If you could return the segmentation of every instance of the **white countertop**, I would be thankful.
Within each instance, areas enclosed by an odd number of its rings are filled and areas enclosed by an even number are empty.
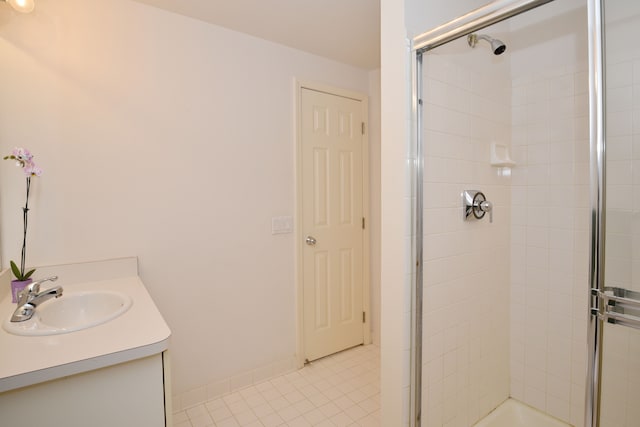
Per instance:
[[[133,303],[129,310],[118,317],[103,324],[79,331],[63,334],[43,336],[20,336],[11,334],[0,328],[0,392],[6,391],[46,381],[113,365],[157,354],[167,349],[171,332],[137,274],[137,269],[126,268],[119,271],[130,276],[119,277],[115,274],[97,275],[104,280],[87,281],[74,274],[69,274],[69,280],[65,281],[64,271],[74,267],[70,265],[61,268],[47,267],[37,271],[36,278],[43,278],[51,273],[59,275],[59,280],[54,284],[62,286],[65,292],[71,292],[94,289],[121,292],[131,296]],[[0,302],[0,323],[12,315],[16,305],[11,302],[11,297],[8,292]],[[8,272],[3,272],[0,276],[0,287],[8,286]],[[131,265],[131,258],[114,261],[126,267]],[[84,263],[83,268],[91,274],[91,263]],[[43,284],[43,288],[47,288],[53,284],[49,282]]]

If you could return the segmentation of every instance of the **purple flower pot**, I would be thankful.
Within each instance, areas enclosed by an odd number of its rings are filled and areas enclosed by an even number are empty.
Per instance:
[[[18,300],[18,295],[20,291],[21,291],[28,285],[33,281],[30,277],[29,279],[22,281],[16,280],[12,280],[11,282],[12,302],[17,304]]]

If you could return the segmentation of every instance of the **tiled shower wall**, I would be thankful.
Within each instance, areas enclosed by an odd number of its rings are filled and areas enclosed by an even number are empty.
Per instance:
[[[618,286],[640,292],[640,188],[640,50],[637,46],[637,38],[640,34],[640,4],[632,4],[620,0],[607,2],[607,18],[606,109],[607,113],[606,130],[606,171],[607,185],[606,202],[607,206],[606,241],[606,266],[605,270],[607,286]]]
[[[619,0],[608,0],[605,5],[606,30],[606,108],[607,112],[606,131],[606,212],[605,285],[625,288],[640,292],[640,50],[637,45],[637,38],[640,34],[640,3]],[[601,405],[601,426],[606,427],[636,427],[640,418],[640,407],[637,400],[640,395],[640,331],[617,325],[607,324],[604,329]]]
[[[587,70],[585,52],[584,9],[551,15],[557,20],[542,24],[532,21],[514,30],[526,45],[525,25],[555,30],[560,39],[536,40],[510,63],[517,79],[496,58],[488,68],[478,56],[465,65],[455,52],[425,57],[425,236],[424,411],[428,426],[470,425],[507,394],[576,426],[583,426],[587,345],[589,218],[589,164]],[[640,49],[636,44],[640,4],[612,0],[607,2],[607,218],[606,281],[608,286],[623,286],[640,292],[640,220],[640,172]],[[631,329],[607,324],[605,331],[602,392],[602,426],[622,427],[635,426],[640,415],[636,399],[640,394],[640,333]],[[463,223],[460,218],[459,192],[469,186],[485,191],[496,204],[496,222]],[[516,164],[509,179],[487,165],[487,143],[507,141]],[[511,81],[507,103],[489,88],[499,87],[501,77]],[[485,357],[502,359],[508,353],[511,369],[506,373],[497,366],[488,364]],[[504,301],[503,274],[509,275],[510,313],[502,312]],[[550,46],[556,51],[548,58],[537,58],[532,52],[547,51]],[[509,325],[510,338],[503,336],[504,325]],[[486,265],[492,261],[508,268]],[[507,104],[509,112],[498,109]],[[507,253],[503,252],[505,234]]]
[[[606,186],[606,217],[605,286],[619,287],[640,291],[640,198],[639,194],[640,184],[640,91],[640,56],[635,56],[632,49],[612,55],[607,64],[607,91]],[[602,427],[636,427],[640,418],[640,408],[637,403],[640,392],[640,332],[626,327],[607,324],[604,329],[602,379],[601,422]]]
[[[585,387],[589,241],[589,150],[588,127],[588,76],[585,63],[573,66],[550,69],[517,78],[512,83],[512,153],[517,164],[512,173],[511,253],[511,396],[578,427],[583,425]]]
[[[606,171],[607,185],[606,240],[605,263],[606,285],[640,291],[640,222],[637,218],[640,211],[640,199],[638,191],[640,180],[640,57],[615,60],[607,63],[607,130]]]
[[[454,52],[448,54],[444,46],[424,57],[424,144],[425,148],[424,217],[424,250],[423,421],[426,426],[469,426],[481,418],[509,396],[509,272],[510,178],[499,169],[491,167],[489,163],[491,141],[507,143],[510,138],[510,112],[511,89],[508,77],[508,64],[505,60],[494,63],[486,51],[470,51],[467,46],[462,57],[454,53],[467,41],[459,41],[451,47]],[[479,221],[463,221],[461,194],[462,190],[481,190],[494,205],[493,224],[487,217]]]
[[[549,68],[512,80],[508,61],[472,50],[457,56],[454,44],[449,52],[428,53],[424,58],[425,228],[423,407],[427,426],[471,425],[510,396],[575,425],[583,425],[585,385],[588,278],[589,161],[587,76],[586,64]],[[482,221],[463,222],[460,194],[465,189],[482,190],[495,205],[494,222]],[[511,169],[492,168],[488,159],[491,141],[510,146],[517,165]]]

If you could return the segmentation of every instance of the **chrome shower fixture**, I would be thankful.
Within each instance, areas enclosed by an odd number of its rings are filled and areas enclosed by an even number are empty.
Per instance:
[[[505,52],[507,46],[501,40],[495,39],[487,35],[473,33],[467,36],[467,40],[470,47],[475,48],[476,44],[477,44],[479,39],[485,40],[490,43],[493,51],[494,55],[499,55]]]

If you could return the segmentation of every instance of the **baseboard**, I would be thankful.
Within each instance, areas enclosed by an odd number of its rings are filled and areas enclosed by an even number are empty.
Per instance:
[[[254,385],[267,381],[271,378],[292,372],[296,370],[296,361],[294,357],[280,360],[258,368],[223,379],[218,381],[203,385],[197,388],[178,394],[172,396],[172,405],[174,413],[193,407],[245,388]]]

